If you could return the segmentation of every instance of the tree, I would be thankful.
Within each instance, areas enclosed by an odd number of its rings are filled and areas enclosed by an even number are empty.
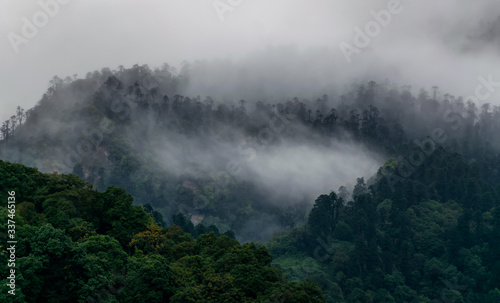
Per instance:
[[[26,251],[28,252],[25,256],[19,255],[20,270],[23,274],[25,281],[20,287],[28,302],[47,302],[56,297],[65,302],[77,302],[80,292],[79,284],[84,283],[87,276],[85,268],[85,257],[82,250],[66,236],[63,230],[56,229],[49,224],[46,224],[39,227],[29,228],[29,232],[22,236],[30,243]]]
[[[318,236],[332,236],[334,230],[339,218],[341,210],[343,206],[342,199],[339,199],[333,191],[330,195],[322,195],[317,198],[308,218],[308,225],[313,235]]]
[[[362,195],[368,192],[366,186],[366,184],[364,180],[364,177],[360,177],[362,178],[357,178],[357,183],[354,187],[353,194],[353,196],[357,196]]]

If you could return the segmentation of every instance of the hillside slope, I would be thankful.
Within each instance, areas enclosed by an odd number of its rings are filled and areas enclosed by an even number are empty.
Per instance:
[[[391,189],[384,170],[398,171],[404,164],[391,162],[379,170],[378,181],[368,188],[359,178],[353,202],[344,200],[341,193],[318,196],[305,226],[274,236],[267,246],[275,258],[275,264],[297,280],[314,279],[327,291],[327,302],[468,302],[500,302],[500,187],[496,189],[482,180],[477,167],[466,164],[460,155],[438,148],[414,172]]]

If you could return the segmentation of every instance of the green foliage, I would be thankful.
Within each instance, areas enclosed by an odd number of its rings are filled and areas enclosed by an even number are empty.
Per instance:
[[[334,302],[413,302],[470,302],[489,302],[498,295],[500,265],[497,258],[500,254],[499,236],[500,222],[499,200],[480,198],[487,196],[498,197],[498,193],[482,180],[473,166],[467,165],[460,156],[438,148],[414,173],[391,191],[387,190],[384,176],[380,174],[370,188],[365,189],[363,179],[358,179],[358,194],[350,201],[334,209],[335,193],[320,196],[312,209],[306,226],[275,235],[267,245],[274,258],[273,264],[291,276],[300,280],[314,278],[323,290],[336,293],[334,297],[327,296],[327,300]],[[314,267],[304,266],[304,259],[313,258]],[[391,160],[385,164],[392,169],[397,168],[398,162]]]
[[[332,235],[338,220],[339,215],[342,210],[343,206],[343,199],[338,198],[336,194],[332,192],[330,195],[322,195],[316,199],[313,209],[310,212],[308,220],[308,224],[310,227],[313,234],[319,236],[330,236]]]
[[[51,86],[24,125],[21,109],[17,128],[4,123],[1,132],[0,150],[2,158],[17,162],[41,165],[43,171],[72,171],[76,175],[41,174],[35,169],[0,161],[0,200],[6,201],[6,189],[16,191],[19,244],[19,295],[15,300],[32,302],[105,300],[111,302],[313,302],[322,300],[319,287],[306,279],[314,279],[328,295],[329,302],[428,302],[445,298],[458,302],[498,302],[500,286],[500,184],[498,142],[500,108],[484,105],[479,116],[474,103],[445,95],[442,101],[432,100],[424,90],[417,98],[407,90],[398,91],[385,84],[359,85],[331,108],[326,95],[313,102],[297,99],[272,105],[258,102],[253,112],[243,107],[213,106],[213,100],[170,95],[187,83],[187,75],[175,76],[166,69],[152,71],[149,67],[136,65],[129,70],[91,72],[86,79],[67,83],[56,77],[51,82]],[[222,187],[210,171],[220,163],[192,163],[191,159],[155,157],[157,152],[182,146],[177,138],[188,138],[206,147],[214,133],[234,144],[235,134],[257,135],[264,119],[275,119],[278,112],[297,117],[287,122],[289,131],[279,134],[285,139],[315,144],[350,138],[390,158],[372,180],[357,179],[351,202],[346,190],[319,196],[307,217],[308,203],[278,208],[274,195],[260,192],[254,181],[231,182]],[[299,227],[275,235],[267,245],[268,250],[252,244],[239,245],[231,229],[241,233],[256,218],[280,223],[282,228]],[[432,153],[422,150],[421,141],[428,138],[433,127],[444,132],[449,139]],[[195,225],[179,212],[195,215],[201,207],[206,214],[206,224]],[[389,181],[386,172],[402,176],[407,160],[415,166],[395,185]],[[172,227],[167,228],[162,215],[175,213]],[[282,279],[281,271],[272,267],[270,253],[275,256],[274,266],[281,268],[293,284]],[[455,112],[460,128],[442,118]],[[5,230],[6,207],[0,207],[0,226]],[[70,127],[43,127],[46,120]],[[79,146],[78,154],[67,155],[67,147]],[[417,160],[408,156],[423,154],[425,162],[416,165]],[[104,130],[99,134],[83,134],[81,127],[87,130]],[[1,243],[1,258],[6,259],[5,243]],[[177,175],[177,166],[185,171]],[[306,218],[305,226],[297,226]]]
[[[71,175],[43,174],[21,165],[0,161],[0,181],[3,188],[16,190],[17,207],[16,222],[16,297],[7,294],[7,279],[2,275],[0,301],[5,302],[148,302],[265,302],[277,296],[284,296],[291,302],[325,302],[318,284],[311,282],[295,284],[283,280],[281,271],[270,266],[272,257],[265,247],[249,243],[241,244],[233,238],[220,234],[215,226],[191,228],[196,234],[197,240],[176,225],[168,228],[159,226],[143,207],[133,205],[133,198],[122,189],[111,186],[103,192],[94,191],[90,185]],[[2,273],[8,273],[7,252],[2,242],[0,256]],[[0,206],[0,227],[5,230],[9,212],[6,207]],[[180,214],[173,220],[189,228],[191,222]],[[4,191],[1,195],[7,201]]]

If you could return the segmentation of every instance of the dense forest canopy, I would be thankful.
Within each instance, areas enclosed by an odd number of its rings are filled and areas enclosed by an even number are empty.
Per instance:
[[[143,208],[132,204],[133,198],[122,189],[110,186],[104,193],[93,190],[92,186],[73,175],[43,174],[32,168],[0,161],[0,199],[7,201],[6,188],[16,193],[17,211],[15,217],[17,242],[16,247],[16,296],[9,295],[8,262],[9,255],[4,240],[0,245],[2,276],[0,302],[215,302],[269,302],[285,299],[291,302],[324,302],[320,289],[313,281],[289,282],[279,269],[269,266],[272,258],[265,247],[252,244],[241,244],[225,235],[220,236],[213,231],[200,235],[196,240],[176,225],[161,228]],[[2,232],[6,230],[8,210],[3,204],[0,208]]]
[[[190,95],[196,75],[208,70],[202,61],[187,65],[178,73],[167,65],[157,69],[136,65],[131,68],[107,69],[87,74],[86,79],[54,77],[46,93],[34,108],[27,110],[20,108],[1,128],[0,152],[2,180],[2,200],[7,189],[18,191],[19,234],[23,241],[19,259],[23,273],[20,300],[44,302],[58,291],[69,301],[80,301],[106,287],[107,281],[124,278],[118,274],[123,268],[133,273],[132,282],[115,292],[105,292],[106,297],[117,302],[280,302],[500,302],[500,224],[500,137],[500,107],[441,93],[437,86],[414,94],[410,86],[397,87],[388,81],[355,83],[349,89],[331,94],[319,91],[314,96],[232,99]],[[58,239],[56,252],[44,246],[47,239]],[[55,279],[62,281],[49,287],[46,283]],[[108,265],[105,253],[114,252]],[[38,168],[42,173],[11,161]],[[133,295],[144,292],[140,300]],[[54,265],[59,257],[65,261]]]
[[[379,175],[380,181],[369,187],[359,178],[357,185],[358,193],[352,201],[346,202],[342,196],[333,192],[318,197],[305,225],[274,236],[267,245],[278,266],[297,279],[315,279],[327,293],[327,301],[332,302],[496,302],[500,299],[500,260],[500,233],[499,187],[495,188],[481,180],[478,166],[466,164],[462,156],[439,147],[416,171],[392,191],[380,168]]]

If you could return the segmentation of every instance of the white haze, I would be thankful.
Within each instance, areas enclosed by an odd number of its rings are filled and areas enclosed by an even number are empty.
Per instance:
[[[346,140],[341,142],[336,140],[326,145],[312,141],[306,142],[282,142],[277,144],[279,133],[274,134],[275,138],[269,146],[258,141],[255,145],[244,146],[245,151],[254,151],[253,157],[248,153],[239,152],[239,144],[245,141],[245,137],[241,134],[233,132],[231,142],[213,135],[191,140],[175,134],[168,134],[164,140],[153,148],[154,156],[166,171],[172,172],[178,175],[185,173],[190,164],[199,164],[214,177],[219,172],[230,174],[234,182],[253,181],[259,186],[267,190],[278,199],[287,200],[292,204],[299,201],[305,196],[311,201],[321,194],[328,193],[344,185],[350,186],[351,190],[356,178],[364,176],[370,177],[375,174],[384,161],[383,157],[366,149],[363,145],[351,143]]]
[[[0,119],[7,119],[19,104],[26,108],[33,106],[45,90],[53,75],[84,77],[87,72],[107,67],[114,68],[120,65],[146,64],[158,66],[166,62],[180,69],[182,61],[229,59],[237,61],[250,53],[272,47],[293,46],[309,54],[326,49],[322,55],[301,59],[312,65],[321,65],[325,60],[334,62],[335,68],[328,67],[327,73],[339,84],[344,84],[354,77],[386,77],[401,84],[410,84],[416,89],[438,85],[443,92],[466,96],[471,95],[478,83],[477,76],[492,74],[499,80],[499,4],[497,0],[473,1],[466,0],[420,1],[401,0],[403,11],[393,17],[391,23],[358,55],[354,55],[351,63],[347,65],[339,49],[339,42],[352,42],[354,26],[362,28],[372,17],[369,12],[387,8],[388,0],[365,1],[317,0],[310,1],[286,0],[265,1],[261,0],[245,1],[224,15],[224,21],[220,20],[213,6],[213,0],[195,1],[174,0],[170,1],[99,0],[73,1],[61,6],[59,12],[26,44],[20,45],[18,55],[14,51],[6,35],[10,32],[20,34],[23,16],[29,19],[41,9],[37,1],[23,0],[14,1],[2,0],[0,4],[0,33],[4,38],[0,39],[0,53],[2,60],[0,75]],[[497,91],[487,102],[498,103]],[[270,69],[261,69],[259,73],[266,74]]]
[[[186,137],[173,132],[162,132],[146,154],[158,163],[163,171],[179,176],[194,177],[210,176],[216,180],[222,190],[231,183],[250,182],[256,189],[266,195],[268,203],[285,208],[292,207],[304,202],[310,206],[319,195],[337,191],[340,186],[346,186],[351,193],[356,179],[364,176],[366,181],[375,174],[385,160],[384,156],[368,150],[361,144],[355,143],[346,138],[341,141],[316,136],[310,129],[298,127],[291,129],[278,127],[265,141],[254,137],[254,143],[248,143],[252,140],[237,130],[227,129],[222,132],[198,137]],[[240,240],[267,240],[272,233],[283,228],[275,218],[260,214],[245,222],[245,227],[238,236]],[[143,144],[136,144],[136,152],[144,155]],[[298,135],[299,139],[288,139],[289,134]]]
[[[383,162],[381,157],[364,150],[362,146],[350,145],[343,143],[331,147],[305,146],[282,146],[274,149],[272,153],[260,154],[249,166],[251,171],[257,175],[257,182],[270,187],[281,196],[293,200],[307,195],[309,199],[314,199],[321,194],[329,193],[333,190],[337,191],[340,186],[353,183],[358,177],[374,175]]]

